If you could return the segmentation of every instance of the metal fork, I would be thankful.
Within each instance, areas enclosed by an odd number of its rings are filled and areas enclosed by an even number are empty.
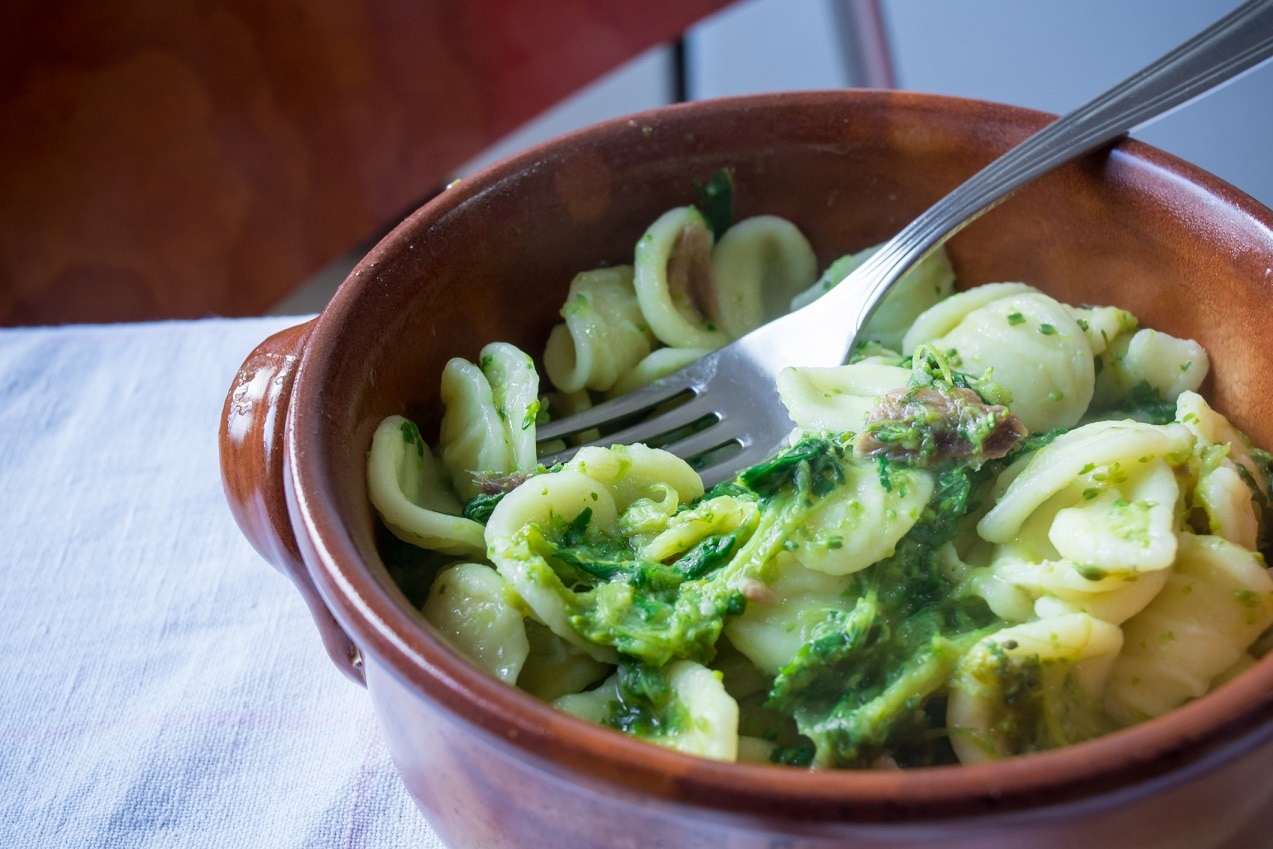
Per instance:
[[[709,487],[777,453],[795,429],[775,389],[778,373],[788,366],[835,366],[843,363],[881,299],[905,271],[971,221],[1023,185],[1065,163],[1113,142],[1132,129],[1250,70],[1273,54],[1273,0],[1251,0],[1185,43],[1100,96],[1033,135],[984,168],[902,229],[857,269],[815,303],[771,321],[684,368],[645,387],[538,428],[539,445],[601,427],[605,435],[586,444],[654,443],[694,463]],[[546,466],[568,459],[581,445],[541,456]]]

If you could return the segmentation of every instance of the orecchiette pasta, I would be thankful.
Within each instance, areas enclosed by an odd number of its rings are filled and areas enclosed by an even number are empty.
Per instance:
[[[1007,291],[998,297],[965,313],[954,326],[929,342],[937,350],[950,353],[954,367],[970,375],[983,375],[1006,390],[1013,411],[1031,432],[1074,426],[1082,417],[1093,396],[1095,377],[1094,359],[1087,337],[1067,308],[1044,294],[1033,291]]]
[[[1270,491],[1270,476],[1268,463],[1257,458],[1255,448],[1247,437],[1218,412],[1211,408],[1204,398],[1196,392],[1184,391],[1177,400],[1176,419],[1193,433],[1201,445],[1226,447],[1228,458],[1241,468],[1244,479],[1249,479],[1254,492],[1266,494]]]
[[[618,266],[581,273],[572,282],[566,303],[561,312],[565,322],[551,330],[544,355],[544,369],[549,379],[560,392],[573,393],[585,389],[605,391],[651,352],[654,341],[636,296],[632,266]]]
[[[659,487],[664,495],[662,503],[671,508],[665,513],[666,518],[658,527],[658,532],[647,539],[640,534],[640,528],[634,521],[630,526],[636,532],[630,532],[636,551],[643,557],[653,561],[665,562],[689,550],[706,539],[737,532],[741,528],[754,529],[758,520],[759,508],[752,502],[724,496],[698,502],[695,506],[682,509],[683,502],[678,501],[678,493],[670,487]],[[637,512],[634,508],[641,503],[636,501],[621,518],[621,523]]]
[[[377,427],[368,456],[367,477],[370,498],[388,529],[404,541],[448,554],[481,557],[485,552],[484,529],[481,524],[461,516],[462,505],[449,487],[442,470],[414,424],[401,416],[390,416]]]
[[[714,237],[705,219],[693,206],[670,210],[652,224],[636,245],[634,286],[641,309],[652,331],[662,343],[675,348],[716,348],[728,341],[728,336],[710,321],[707,314],[711,307],[705,301],[710,297],[711,259]]]
[[[621,376],[611,388],[609,395],[614,396],[626,393],[646,385],[660,378],[670,374],[699,359],[711,350],[704,348],[676,348],[668,347],[654,350]]]
[[[611,666],[596,659],[573,643],[563,640],[541,623],[531,618],[524,618],[528,647],[528,653],[516,681],[517,687],[544,701],[552,701],[565,695],[579,693],[608,676],[612,670]]]
[[[865,569],[894,553],[897,544],[914,526],[931,497],[934,486],[931,475],[921,471],[899,470],[882,482],[877,468],[867,463],[846,463],[844,467],[845,480],[842,497],[822,500],[789,537],[785,551],[807,568],[831,575],[846,575]]]
[[[435,580],[422,610],[425,618],[448,638],[454,646],[492,674],[510,684],[516,682],[529,653],[529,647],[523,615],[510,601],[506,593],[507,583],[488,565],[467,562],[454,565],[441,572]]]
[[[1103,575],[1119,577],[1167,568],[1174,562],[1176,551],[1175,529],[1179,489],[1173,469],[1159,456],[1127,469],[1127,481],[1109,481],[1094,494],[1086,487],[1079,495],[1079,501],[1058,511],[1048,532],[1050,541],[1062,557],[1083,566],[1088,572],[1089,581]]]
[[[551,525],[563,518],[568,521],[575,519],[586,509],[599,524],[609,524],[618,517],[613,497],[605,486],[576,469],[568,469],[536,480],[534,488],[520,487],[509,493],[492,513],[486,527],[489,555],[502,575],[531,610],[533,616],[559,637],[579,647],[597,659],[613,662],[617,657],[612,649],[589,644],[571,625],[570,618],[573,612],[569,603],[573,595],[556,574],[544,556],[535,553],[535,539],[529,539],[525,529]]]
[[[860,362],[840,367],[824,368],[787,368],[779,374],[777,384],[780,395],[793,421],[803,432],[824,433],[859,432],[865,425],[868,414],[874,407],[879,396],[889,391],[906,387],[911,377],[910,368],[871,362]]]
[[[1214,679],[1240,659],[1253,641],[1273,623],[1273,581],[1259,556],[1219,537],[1181,534],[1179,557],[1165,585],[1144,610],[1124,624],[1126,650],[1114,662],[1106,698],[1110,713],[1125,722],[1157,716],[1207,691]]]
[[[415,573],[433,581],[421,608],[425,620],[479,667],[569,713],[690,754],[719,759],[851,767],[908,767],[1003,758],[1084,740],[1165,712],[1242,673],[1273,646],[1273,580],[1258,550],[1269,540],[1270,458],[1197,392],[1210,367],[1201,345],[1139,326],[1136,316],[1115,306],[1065,305],[1024,283],[993,283],[955,293],[951,262],[940,249],[907,274],[868,323],[862,345],[839,367],[784,369],[776,387],[794,425],[790,443],[774,457],[707,491],[692,464],[658,447],[585,445],[567,463],[545,469],[536,457],[536,426],[659,379],[789,308],[812,304],[875,250],[841,256],[818,276],[814,250],[793,222],[763,214],[732,224],[687,205],[658,217],[635,244],[632,261],[576,275],[542,356],[548,384],[541,388],[531,357],[509,344],[491,343],[471,362],[455,357],[443,370],[436,457],[412,421],[391,415],[376,430],[366,464],[370,501],[394,538],[462,561],[423,557]]]
[[[792,556],[784,553],[776,565],[776,578],[765,585],[765,594],[747,606],[746,610],[726,624],[726,631],[731,643],[764,673],[775,675],[809,640],[815,628],[825,620],[829,610],[850,611],[856,602],[845,593],[850,584],[844,577],[808,569]]]
[[[738,752],[738,705],[725,690],[717,673],[693,661],[683,660],[668,665],[666,673],[670,704],[663,706],[664,719],[645,739],[683,752],[719,760],[736,761]],[[610,724],[615,707],[623,705],[625,695],[617,673],[592,691],[559,697],[554,703],[559,709],[596,723]]]
[[[716,324],[728,337],[735,338],[788,311],[791,299],[813,283],[817,275],[816,259],[813,249],[799,229],[786,220],[775,216],[758,216],[733,224],[720,238],[712,252],[711,264],[715,293],[713,316]]]
[[[1198,390],[1209,371],[1209,359],[1204,349],[1194,341],[1181,339],[1147,328],[1115,337],[1103,359],[1104,365],[1098,380],[1097,406],[1109,405],[1141,385],[1148,386],[1165,400],[1174,401],[1184,392]]]
[[[978,533],[988,541],[1000,544],[1012,542],[1030,513],[1064,488],[1082,486],[1081,493],[1092,489],[1096,494],[1157,456],[1181,463],[1193,449],[1193,437],[1186,428],[1175,423],[1160,426],[1128,421],[1091,423],[1063,434],[1037,453],[1018,461],[1022,466],[997,502],[978,523]]]
[[[1136,317],[1131,313],[1115,307],[1082,306],[1084,307],[1067,307],[1075,321],[1084,332],[1094,356],[1099,356],[1105,353],[1116,340],[1122,338],[1123,334],[1134,331],[1138,324]]]
[[[1080,696],[1090,699],[1099,694],[1114,658],[1122,647],[1123,635],[1119,628],[1079,612],[1008,627],[978,642],[961,660],[952,678],[947,714],[952,744],[962,763],[972,763],[1082,740],[1088,727],[1079,727],[1051,710],[1082,710],[1083,699],[1066,694],[1067,687],[1080,690]],[[1031,666],[1030,689],[1007,694],[1003,690],[1006,681],[1016,680],[1005,674],[1005,668]]]
[[[536,464],[537,453],[533,426],[540,404],[538,397],[538,376],[530,357],[508,343],[493,343],[482,349],[479,366],[459,358],[450,360],[442,373],[441,396],[446,408],[441,424],[439,439],[442,459],[459,494],[467,500],[480,492],[478,476],[483,473],[501,475],[532,471]]]
[[[1227,446],[1208,446],[1203,449],[1203,456],[1193,493],[1195,503],[1207,519],[1206,531],[1250,550],[1258,549],[1259,525],[1252,491],[1243,478],[1238,466],[1227,457]]]
[[[903,335],[901,350],[909,354],[921,344],[928,343],[951,332],[971,313],[995,301],[1015,295],[1033,292],[1033,288],[1021,283],[991,283],[951,295],[921,313]]]

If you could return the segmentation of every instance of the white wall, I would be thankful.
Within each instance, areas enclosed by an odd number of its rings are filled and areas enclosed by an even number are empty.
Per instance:
[[[886,0],[886,11],[902,88],[992,99],[1061,113],[1073,109],[1169,50],[1237,6],[1236,0],[940,0]],[[1267,205],[1273,206],[1273,63],[1268,63],[1225,87],[1133,133],[1135,137],[1168,150],[1235,184]]]
[[[1236,0],[882,0],[900,88],[994,100],[1058,113],[1072,109],[1161,55],[1239,4]],[[693,29],[688,36],[690,95],[697,98],[766,91],[842,87],[849,82],[832,4],[854,0],[741,0]],[[1273,62],[1132,135],[1206,168],[1273,207]],[[662,103],[670,89],[667,51],[653,51],[532,123],[465,170],[567,129]]]

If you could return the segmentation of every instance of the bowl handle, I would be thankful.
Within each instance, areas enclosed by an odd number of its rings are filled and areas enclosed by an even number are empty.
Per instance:
[[[365,683],[360,652],[332,615],[316,589],[302,557],[288,513],[284,488],[283,437],[295,372],[316,319],[273,334],[254,349],[238,371],[225,400],[219,436],[220,460],[223,486],[230,510],[243,533],[258,553],[292,580],[304,599],[319,630],[325,650],[338,668],[353,681]]]

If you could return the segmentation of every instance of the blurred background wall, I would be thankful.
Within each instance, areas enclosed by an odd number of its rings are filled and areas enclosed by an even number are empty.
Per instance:
[[[986,99],[1061,113],[1079,105],[1162,54],[1239,5],[1238,0],[880,0],[899,88]],[[686,40],[688,95],[692,99],[769,91],[841,87],[850,84],[835,7],[842,0],[741,0],[689,30]],[[1269,205],[1273,205],[1273,67],[1272,63],[1133,134],[1219,175]],[[666,47],[645,54],[503,141],[490,152],[500,156],[576,126],[664,102],[671,59]],[[491,161],[489,154],[472,164]]]
[[[967,96],[1062,112],[1080,104],[1234,8],[1239,0],[423,0],[58,0],[6,0],[0,4],[0,295],[0,325],[309,312],[319,309],[356,259],[385,229],[448,181],[534,142],[580,126],[669,102],[754,92],[872,85]],[[1273,205],[1273,64],[1136,133]]]
[[[1062,113],[1078,106],[1167,51],[1240,4],[1234,0],[881,0],[880,6],[897,88],[985,99]],[[683,61],[683,94],[689,99],[783,90],[835,88],[855,84],[851,35],[845,33],[844,0],[740,0],[689,29],[677,57],[674,45],[652,49],[512,133],[458,170],[460,176],[536,142],[596,121],[667,103],[677,90],[676,66]],[[1273,207],[1273,62],[1134,133],[1135,138],[1157,145],[1219,176]],[[357,250],[317,275],[308,287],[279,305],[280,312],[317,310],[345,273]]]

